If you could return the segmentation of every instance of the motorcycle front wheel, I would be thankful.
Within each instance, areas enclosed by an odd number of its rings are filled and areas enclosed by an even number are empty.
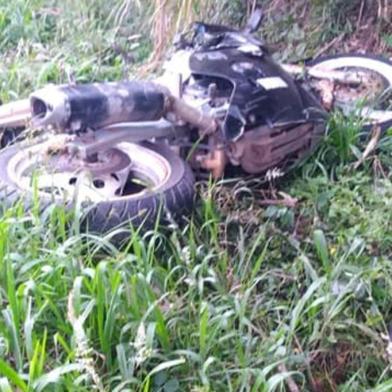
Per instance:
[[[21,199],[26,209],[31,209],[38,198],[41,213],[54,204],[72,208],[78,205],[82,207],[82,224],[84,229],[94,233],[107,233],[116,228],[126,225],[131,225],[135,228],[142,226],[151,229],[158,219],[172,219],[188,212],[192,208],[194,193],[194,177],[188,165],[166,145],[147,142],[138,144],[123,142],[110,149],[90,163],[83,161],[83,165],[72,156],[64,156],[65,153],[48,149],[48,141],[28,146],[17,143],[0,151],[0,199],[6,208],[12,206]]]
[[[334,98],[333,107],[341,109],[348,114],[353,111],[359,114],[363,121],[363,125],[366,130],[370,130],[377,123],[383,132],[392,126],[392,62],[379,56],[358,54],[347,54],[322,57],[311,61],[307,64],[309,68],[326,71],[340,71],[354,73],[358,75],[362,81],[359,85],[350,85],[336,83],[334,87]]]

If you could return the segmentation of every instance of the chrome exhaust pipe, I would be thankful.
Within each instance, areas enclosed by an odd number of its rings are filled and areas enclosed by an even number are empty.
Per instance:
[[[25,126],[30,121],[31,117],[30,100],[28,99],[24,99],[1,105],[0,108],[0,128],[8,128]]]

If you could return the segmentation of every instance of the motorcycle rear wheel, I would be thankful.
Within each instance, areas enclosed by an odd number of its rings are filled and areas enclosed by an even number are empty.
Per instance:
[[[121,189],[121,193],[108,195],[100,193],[90,201],[89,196],[94,196],[96,191],[95,187],[104,189],[103,180],[98,181],[98,177],[91,179],[93,190],[85,191],[81,201],[76,186],[79,180],[76,172],[53,170],[53,163],[41,150],[46,148],[44,143],[23,146],[17,143],[0,151],[0,199],[6,208],[12,206],[21,199],[26,210],[31,209],[35,201],[34,194],[39,197],[40,214],[54,204],[70,209],[79,204],[83,207],[82,227],[89,232],[103,234],[125,225],[136,227],[152,228],[158,218],[176,217],[188,212],[192,208],[194,193],[194,177],[188,165],[166,145],[144,142],[137,144],[124,142],[115,147],[129,154],[133,174],[137,179],[149,182],[150,186],[141,186],[141,181],[129,185],[128,173],[126,183]],[[109,173],[105,178],[115,182],[118,173]],[[75,192],[68,191],[75,185]]]
[[[359,54],[345,54],[343,55],[338,55],[323,57],[310,61],[307,65],[311,68],[321,70],[350,71],[358,72],[363,75],[368,76],[369,83],[355,87],[339,86],[338,94],[338,98],[334,103],[334,107],[342,109],[355,110],[356,106],[360,100],[366,101],[366,106],[369,102],[371,106],[365,109],[361,112],[361,116],[365,117],[363,126],[365,130],[369,130],[377,123],[383,132],[392,126],[392,62],[380,56]]]

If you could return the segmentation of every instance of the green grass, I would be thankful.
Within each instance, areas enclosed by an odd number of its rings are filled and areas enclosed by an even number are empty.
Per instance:
[[[391,391],[392,387],[390,370],[392,358],[387,355],[388,343],[385,339],[392,316],[392,241],[391,182],[392,146],[388,134],[380,142],[380,150],[355,171],[352,164],[364,147],[359,143],[358,127],[354,116],[347,120],[336,114],[330,122],[330,134],[311,158],[292,174],[271,185],[298,199],[297,207],[261,206],[262,193],[257,179],[239,179],[216,184],[200,183],[198,205],[185,227],[160,228],[141,234],[135,231],[125,249],[112,246],[108,236],[101,238],[79,232],[77,219],[69,230],[67,223],[73,219],[58,207],[40,217],[38,204],[27,214],[20,205],[4,212],[0,219],[0,391],[216,391],[288,391],[286,380],[290,376],[302,391]],[[151,46],[145,25],[149,10],[133,1],[126,17],[120,14],[127,1],[70,1],[65,4],[54,1],[0,0],[0,46],[3,54],[0,69],[1,97],[8,101],[48,82],[66,82],[69,74],[78,81],[117,79],[130,75],[140,62],[147,57]],[[239,19],[240,4],[233,3],[228,13]]]

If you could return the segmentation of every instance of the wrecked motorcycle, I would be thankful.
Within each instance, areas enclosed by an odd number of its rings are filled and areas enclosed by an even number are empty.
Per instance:
[[[0,198],[8,206],[23,197],[28,208],[34,194],[39,195],[41,210],[55,203],[72,207],[78,202],[86,206],[85,221],[92,232],[105,232],[129,221],[135,226],[154,221],[161,212],[174,216],[191,209],[194,195],[194,173],[205,173],[219,179],[230,165],[239,167],[246,173],[262,176],[275,168],[285,172],[297,164],[315,148],[325,133],[329,110],[337,108],[346,112],[359,110],[365,128],[370,129],[375,123],[384,130],[392,125],[392,110],[389,106],[392,81],[392,63],[379,57],[363,55],[342,55],[320,59],[301,65],[278,65],[267,48],[254,34],[262,17],[256,13],[243,31],[197,22],[190,32],[176,39],[173,53],[165,65],[163,76],[151,82],[132,81],[78,85],[48,86],[31,94],[29,99],[0,106],[0,127],[26,126],[27,130],[41,130],[37,137],[26,137],[0,150]]]

